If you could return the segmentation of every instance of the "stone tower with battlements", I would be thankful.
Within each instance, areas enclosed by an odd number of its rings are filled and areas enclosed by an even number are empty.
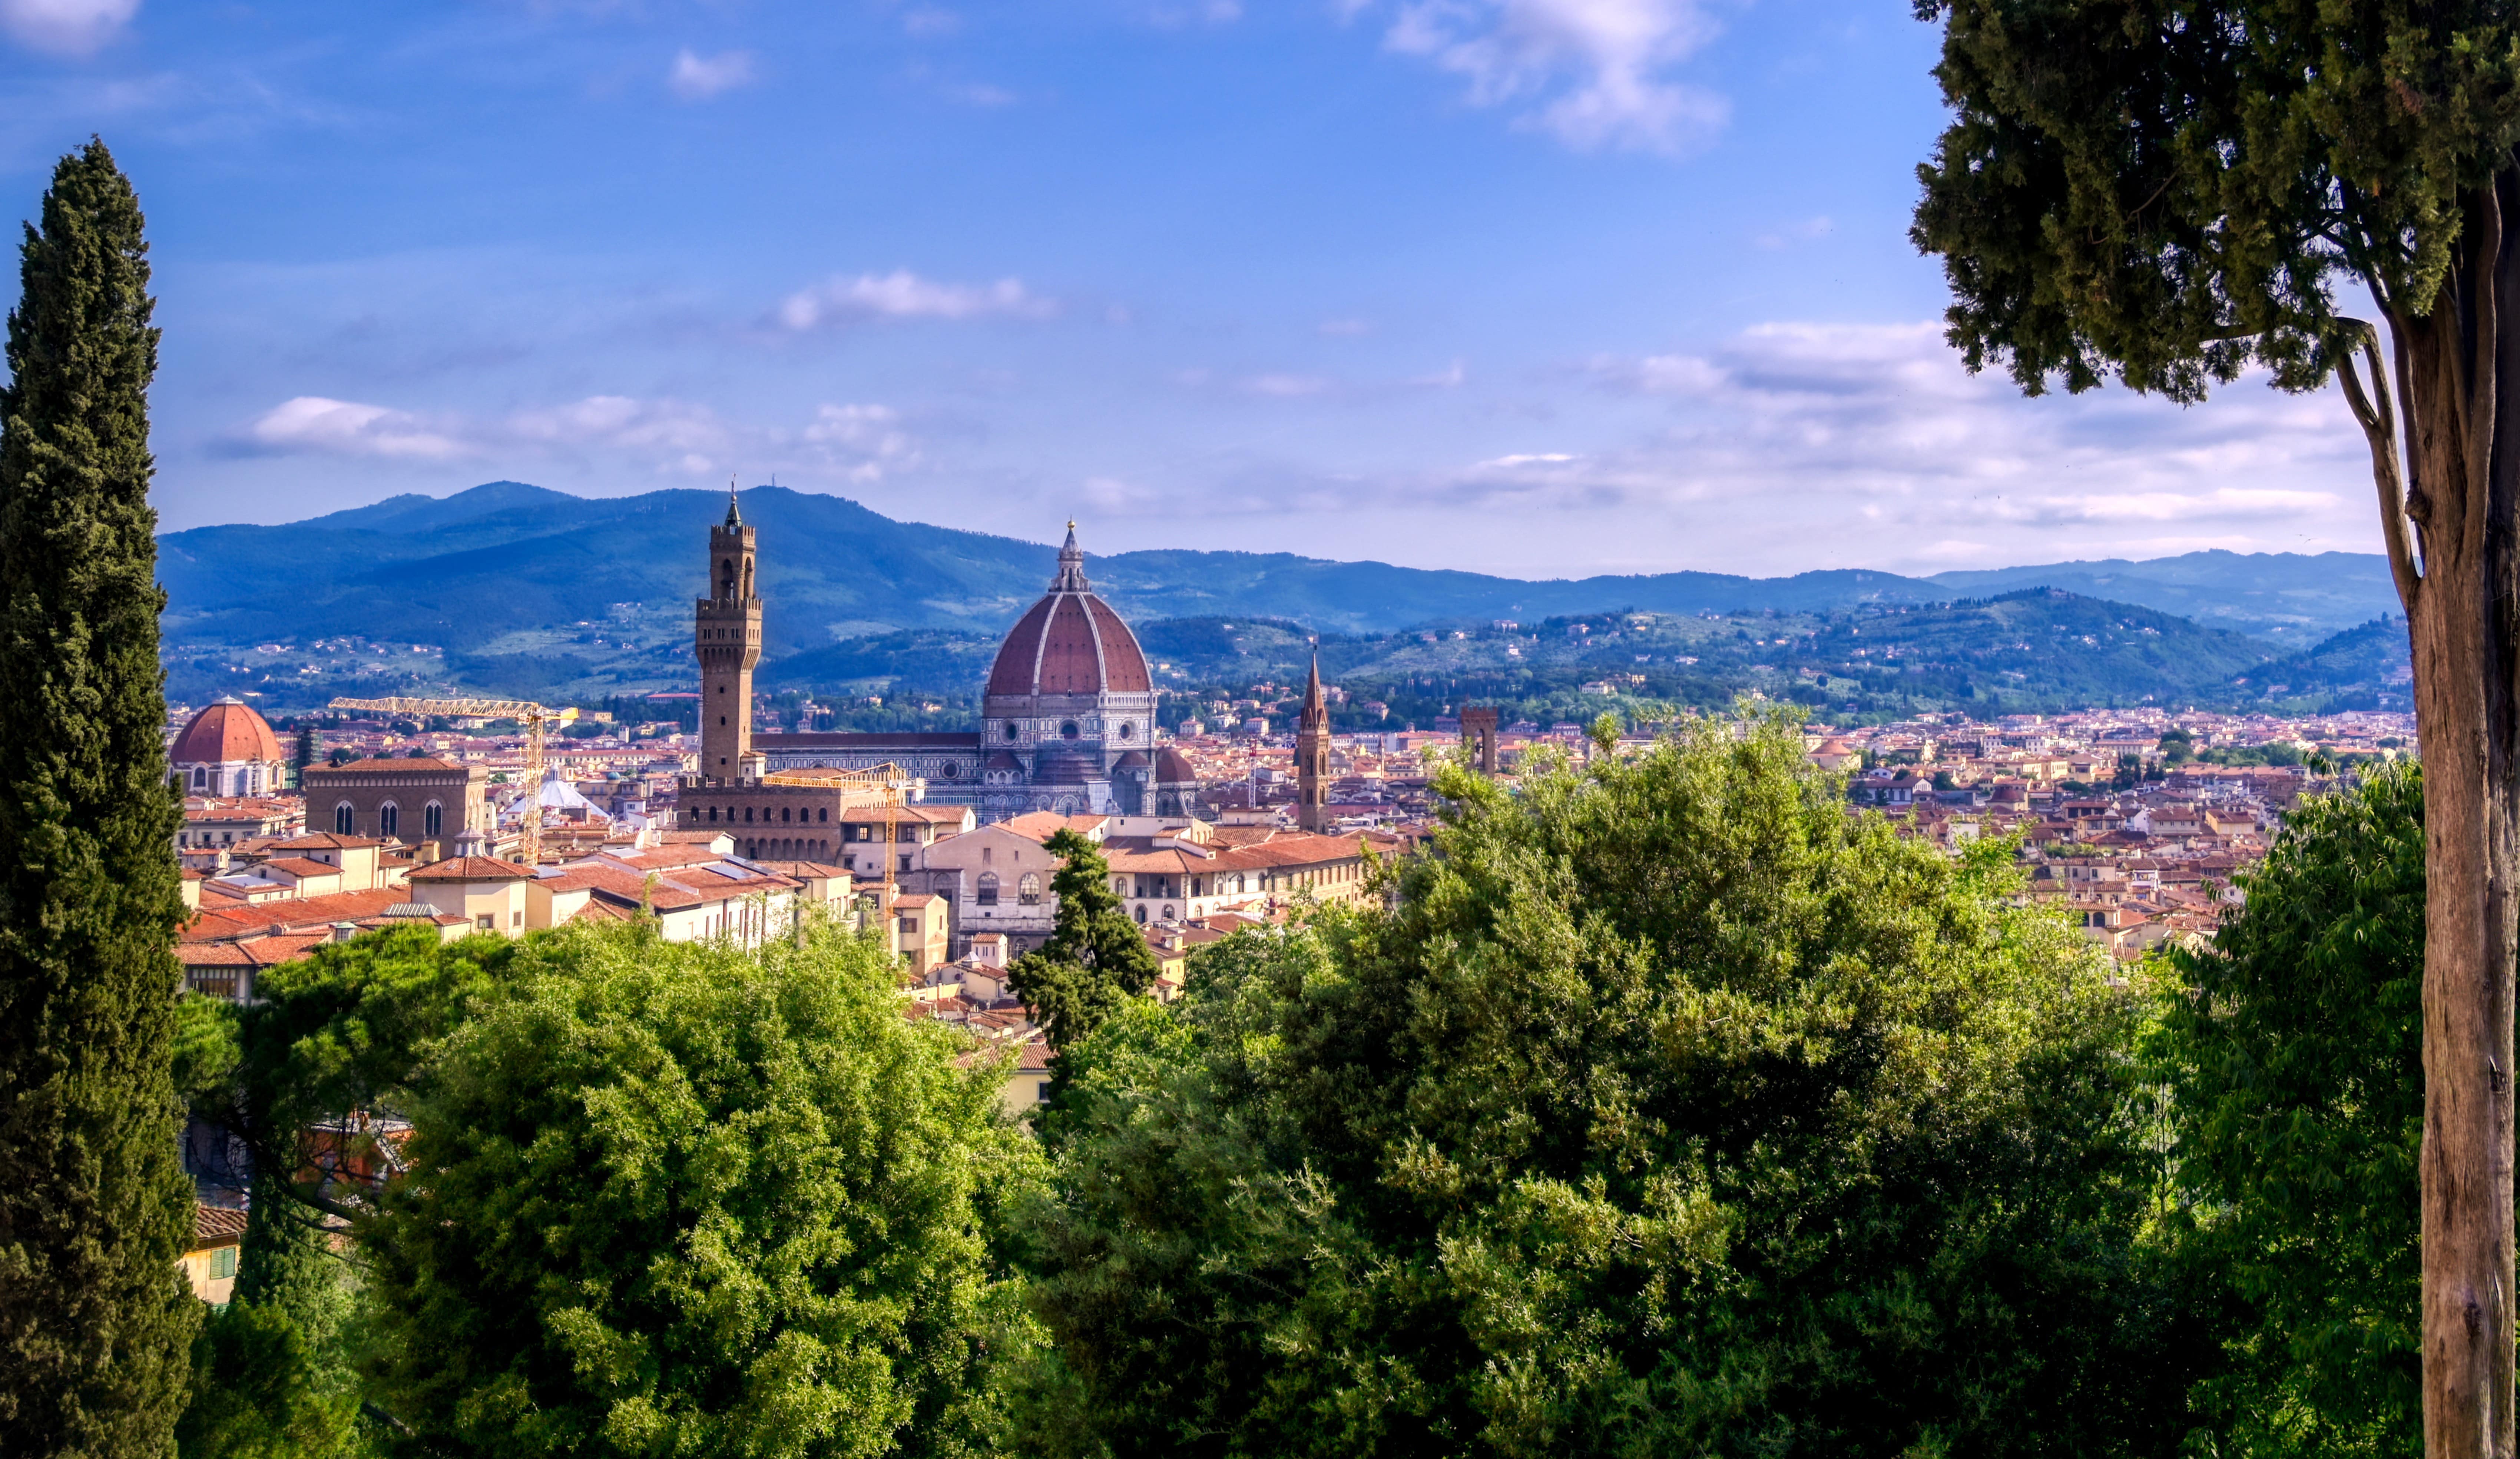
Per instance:
[[[1332,830],[1327,800],[1332,779],[1330,760],[1330,727],[1315,649],[1296,737],[1295,764],[1298,787],[1298,823],[1304,831],[1326,835]]]
[[[755,584],[756,530],[742,522],[732,488],[725,522],[710,530],[709,576],[711,595],[697,601],[696,647],[701,682],[699,776],[708,780],[730,780],[761,774],[751,743],[752,672],[760,657],[763,605]]]

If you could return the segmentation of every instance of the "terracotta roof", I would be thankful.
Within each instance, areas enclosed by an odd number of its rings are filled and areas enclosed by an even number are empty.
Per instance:
[[[340,876],[343,868],[333,864],[302,858],[274,858],[259,864],[264,868],[302,878],[313,876]]]
[[[342,835],[327,832],[305,834],[272,844],[271,850],[291,850],[382,848],[385,843],[376,839]]]
[[[266,721],[250,707],[234,698],[223,698],[197,713],[178,736],[168,758],[171,764],[283,761],[287,756]]]
[[[211,1206],[197,1203],[192,1251],[241,1242],[249,1216],[246,1210]]]
[[[520,864],[490,857],[460,857],[446,860],[416,869],[409,873],[409,880],[417,881],[474,882],[527,880],[535,876],[532,870]]]
[[[306,773],[309,777],[350,772],[460,772],[469,769],[463,764],[438,758],[371,758],[352,762],[338,767],[309,767]]]
[[[369,891],[328,894],[310,898],[286,898],[258,904],[238,903],[216,908],[205,904],[178,935],[183,943],[224,941],[297,926],[320,925],[380,915],[408,897],[401,889],[378,889]]]
[[[1145,658],[1133,634],[1119,615],[1092,592],[1054,589],[1021,616],[1004,640],[986,685],[987,695],[1078,694],[1148,691],[1152,685]]]
[[[1005,829],[1032,840],[1045,842],[1060,829],[1073,829],[1091,838],[1092,833],[1106,823],[1111,818],[1103,816],[1084,816],[1062,817],[1053,812],[1035,812],[1014,817],[998,823]]]

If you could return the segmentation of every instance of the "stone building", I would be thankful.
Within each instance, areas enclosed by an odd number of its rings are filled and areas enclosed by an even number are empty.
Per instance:
[[[485,795],[486,770],[439,758],[366,759],[338,767],[309,767],[303,774],[307,830],[434,847],[440,856],[453,851],[455,840],[468,832],[489,833],[491,826]]]
[[[1159,770],[1154,690],[1146,657],[1126,622],[1092,590],[1071,522],[1056,574],[1042,597],[1009,629],[985,684],[979,733],[766,733],[752,737],[740,707],[727,712],[726,733],[743,725],[745,745],[772,773],[895,765],[924,780],[929,803],[972,807],[984,822],[1037,811],[1068,815],[1147,814],[1168,793],[1175,805],[1195,796],[1195,775],[1177,754]],[[749,687],[751,658],[704,659],[703,768],[740,752],[706,747],[722,701],[742,701]],[[739,610],[752,613],[744,631],[757,634],[757,604],[748,608],[702,604],[701,644],[739,642],[725,626]],[[721,561],[750,561],[751,540],[722,545],[723,531],[712,533],[712,551]]]
[[[233,697],[225,697],[198,712],[177,736],[169,750],[169,764],[180,789],[189,796],[232,798],[265,796],[288,788],[289,758],[268,723],[255,710]]]

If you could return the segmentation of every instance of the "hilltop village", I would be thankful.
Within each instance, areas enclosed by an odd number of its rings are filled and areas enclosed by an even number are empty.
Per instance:
[[[186,796],[179,847],[191,908],[180,955],[195,991],[247,1001],[259,972],[373,927],[428,926],[444,939],[652,916],[667,940],[727,938],[751,946],[783,934],[805,906],[822,906],[888,935],[908,974],[908,1011],[1021,1045],[1010,1105],[1036,1100],[1048,1062],[1040,1032],[1007,986],[1007,965],[1049,936],[1056,909],[1048,839],[1070,828],[1101,846],[1117,891],[1165,968],[1156,995],[1176,993],[1187,950],[1245,925],[1282,921],[1308,905],[1376,896],[1371,867],[1425,838],[1435,811],[1434,769],[1447,756],[1508,783],[1541,759],[1648,753],[1660,726],[1501,723],[1497,710],[1458,705],[1423,728],[1333,732],[1337,685],[1260,683],[1160,730],[1162,690],[1128,623],[1095,593],[1071,527],[1055,578],[1008,633],[987,675],[980,729],[963,732],[836,732],[776,728],[752,683],[767,606],[754,588],[759,537],[733,500],[708,541],[709,595],[694,604],[698,690],[654,695],[650,719],[591,712],[542,749],[542,774],[531,775],[525,728],[511,720],[350,714],[305,719],[286,735],[237,698],[170,714],[167,756]],[[1906,833],[1950,849],[2011,837],[2029,898],[2060,904],[2089,938],[2128,960],[2168,940],[2205,938],[2296,799],[2413,746],[2411,716],[2377,711],[2296,718],[2136,709],[1972,721],[1956,714],[1855,729],[1806,726],[1808,758],[1847,778],[1849,815],[1884,814]],[[787,723],[816,724],[810,699]]]

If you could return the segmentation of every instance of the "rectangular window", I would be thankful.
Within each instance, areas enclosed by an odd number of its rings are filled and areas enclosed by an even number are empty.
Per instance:
[[[477,929],[484,932],[495,930],[495,920],[493,914],[481,914],[476,917]]]
[[[238,1247],[219,1247],[213,1251],[211,1259],[211,1278],[215,1280],[232,1278],[236,1275],[238,1259]]]

